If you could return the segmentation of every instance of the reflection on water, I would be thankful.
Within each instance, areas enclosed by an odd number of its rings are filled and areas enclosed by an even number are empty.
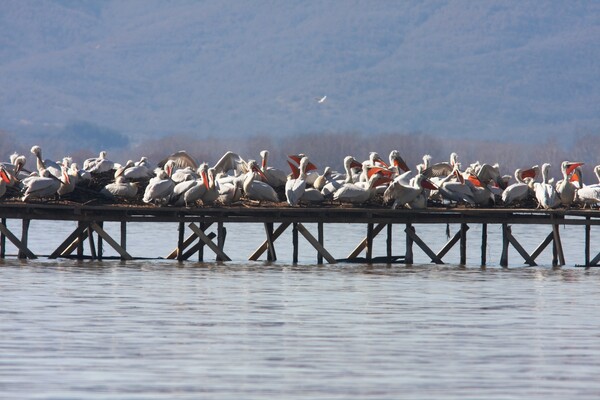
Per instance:
[[[243,261],[263,240],[263,229],[228,231],[228,252],[235,262],[113,261],[37,260],[0,259],[0,398],[15,399],[112,399],[184,398],[229,399],[380,399],[405,398],[476,399],[539,398],[598,398],[600,391],[597,375],[600,370],[600,271],[596,269],[511,266],[508,270],[493,264],[481,269],[475,238],[468,243],[475,249],[466,266],[420,264],[370,265],[355,264],[315,265],[315,252],[308,247],[300,252],[302,263],[291,265],[287,238],[277,248],[280,261],[272,263]],[[127,243],[147,255],[166,255],[177,240],[176,227],[159,235],[131,231]],[[326,232],[327,248],[336,255],[349,253],[363,236],[363,227],[345,231],[346,240],[333,240],[334,232]],[[45,243],[31,243],[49,254],[69,232],[65,228]],[[530,249],[536,246],[540,236],[512,229],[514,233]],[[487,260],[498,260],[500,250],[491,244]],[[437,232],[422,236],[434,247]],[[380,246],[379,254],[385,254],[385,238]],[[393,234],[402,242],[401,232]]]

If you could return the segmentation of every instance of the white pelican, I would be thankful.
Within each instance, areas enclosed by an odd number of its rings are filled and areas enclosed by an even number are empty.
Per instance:
[[[450,163],[443,162],[437,163],[429,166],[421,172],[429,178],[436,177],[444,177],[453,174],[455,166],[459,165],[458,162],[458,157],[457,153],[453,152],[450,156]],[[424,157],[424,163],[425,161],[425,156]]]
[[[230,151],[227,151],[217,162],[213,167],[216,174],[223,173],[233,170],[235,176],[238,176],[249,171],[249,167],[247,163],[237,154]]]
[[[211,205],[219,198],[220,194],[220,188],[215,176],[215,168],[209,168],[207,172],[208,180],[208,187],[206,191],[202,197],[202,203],[205,205]]]
[[[434,183],[438,188],[439,194],[445,199],[456,202],[465,202],[471,205],[475,205],[476,204],[471,187],[465,183],[464,178],[460,172],[459,168],[460,164],[456,163],[453,168],[453,172],[442,179]]]
[[[171,177],[172,180],[176,183],[184,182],[184,181],[196,179],[199,177],[196,173],[196,169],[192,169],[190,166],[178,169],[175,169]]]
[[[159,162],[157,165],[160,168],[164,168],[164,166],[169,160],[173,160],[173,170],[189,167],[195,170],[198,168],[198,164],[194,158],[189,155],[186,151],[182,150],[172,154]],[[140,163],[141,163],[144,158],[140,159]]]
[[[198,184],[198,180],[193,177],[192,175],[188,175],[187,179],[181,182],[175,184],[173,189],[173,193],[170,200],[171,203],[177,206],[181,206],[186,205],[184,196],[189,190]]]
[[[109,171],[115,168],[115,162],[111,161],[106,158],[107,152],[102,150],[99,154],[99,157],[95,158],[91,158],[84,161],[83,169],[93,174],[98,174]]]
[[[389,167],[395,169],[396,174],[403,174],[401,173],[406,172],[410,171],[410,169],[407,165],[406,163],[400,155],[399,151],[397,150],[392,150],[389,155]]]
[[[136,179],[149,179],[153,175],[153,171],[149,168],[146,157],[142,157],[138,162],[133,163],[130,165],[128,161],[124,170],[123,175],[126,178],[131,180]]]
[[[376,187],[381,179],[389,181],[389,178],[382,178],[380,174],[374,173],[369,179],[367,188],[351,183],[346,183],[333,194],[333,199],[342,202],[357,204],[364,203],[371,199],[376,193]]]
[[[233,181],[230,183],[219,183],[219,196],[217,201],[225,205],[229,205],[236,202],[240,200],[242,195],[242,187],[243,181],[238,179]]]
[[[267,178],[267,183],[268,183],[275,188],[286,186],[285,185],[287,181],[287,176],[285,172],[279,169],[272,167],[267,166],[269,153],[267,150],[261,150],[260,155],[262,160],[261,163],[261,169],[263,173]]]
[[[323,174],[319,175],[313,184],[313,188],[317,189],[318,191],[322,190],[326,183],[332,179],[332,171],[331,167],[327,166],[326,166],[323,172]]]
[[[168,204],[172,195],[175,183],[170,179],[175,161],[173,160],[168,160],[162,169],[158,168],[155,170],[156,176],[150,180],[144,192],[143,201],[146,203],[151,203],[163,205]]]
[[[135,182],[128,182],[124,176],[118,176],[113,183],[108,184],[99,192],[109,198],[125,198],[129,199],[133,198],[137,195],[138,189],[138,184]]]
[[[309,163],[309,158],[305,156],[300,160],[299,170],[299,174],[298,178],[292,178],[288,180],[285,185],[285,193],[287,202],[290,206],[294,206],[298,204],[301,198],[305,191],[306,187],[306,169]]]
[[[563,206],[568,207],[572,204],[575,198],[576,189],[575,185],[570,181],[570,177],[574,170],[578,167],[582,166],[584,164],[580,162],[575,162],[563,161],[561,164],[561,171],[564,178],[556,183],[556,191],[558,194],[560,202]]]
[[[431,184],[431,183],[424,175],[420,174],[414,179],[414,185],[405,185],[398,181],[393,181],[385,191],[383,199],[385,203],[394,200],[392,207],[394,209],[413,202],[423,193],[424,188],[435,190],[437,188]]]
[[[204,195],[209,188],[208,167],[207,163],[203,163],[198,167],[197,171],[199,178],[195,179],[193,184],[187,189],[183,195],[183,203],[188,207],[196,204],[198,200],[201,200]]]
[[[62,175],[62,169],[60,164],[54,161],[47,159],[44,160],[42,157],[42,151],[40,146],[35,145],[31,148],[31,152],[36,156],[36,161],[38,173],[42,176],[42,170],[47,170],[51,174],[56,177],[60,179]]]
[[[248,163],[249,172],[246,173],[243,184],[243,189],[246,197],[252,200],[263,201],[279,202],[277,194],[271,186],[264,182],[255,180],[255,174],[257,174],[264,177],[262,172],[254,160],[250,160]]]
[[[362,168],[362,164],[357,161],[353,156],[346,156],[344,159],[344,167],[346,174],[344,180],[331,180],[325,184],[321,191],[325,198],[333,196],[333,194],[345,184],[350,184],[354,183],[354,180],[352,170],[354,168]]]
[[[309,161],[308,165],[306,167],[306,184],[309,186],[313,186],[315,181],[319,176],[316,165]],[[296,163],[297,167],[288,161],[288,165],[289,165],[292,171],[292,178],[297,178],[299,175],[299,167],[301,159],[306,155],[301,153],[299,154],[295,154],[287,156],[292,159]]]
[[[560,200],[554,186],[548,183],[548,171],[551,164],[544,163],[541,170],[542,172],[542,182],[534,182],[534,191],[536,198],[538,202],[538,208],[543,208],[545,209],[554,208],[560,205]]]
[[[26,189],[22,198],[22,201],[27,201],[33,198],[42,198],[55,195],[61,184],[61,180],[52,175],[48,170],[42,169],[40,176],[28,178]],[[68,176],[63,170],[63,179],[67,182],[69,178]]]
[[[79,181],[79,171],[76,163],[71,163],[69,167],[63,167],[64,172],[68,179],[61,180],[59,190],[58,188],[57,192],[61,197],[69,193],[73,192],[76,186]]]
[[[516,169],[514,175],[516,183],[509,185],[502,193],[502,200],[505,205],[510,205],[516,202],[520,202],[528,198],[533,193],[532,186],[530,183],[532,178],[525,178],[529,181],[527,183],[521,178],[522,174],[522,169]]]

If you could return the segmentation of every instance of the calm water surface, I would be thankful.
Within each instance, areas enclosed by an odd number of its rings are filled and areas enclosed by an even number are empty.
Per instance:
[[[291,265],[287,239],[280,239],[277,263],[243,261],[264,239],[262,228],[237,227],[229,231],[225,250],[235,261],[224,264],[159,260],[130,262],[50,260],[20,261],[10,257],[0,262],[0,398],[13,399],[150,399],[154,398],[225,399],[357,399],[428,398],[445,399],[600,398],[600,270],[568,266],[550,268],[551,254],[540,255],[541,267],[523,267],[514,250],[510,252],[515,264],[506,270],[496,266],[500,250],[493,243],[496,233],[490,230],[489,267],[478,266],[480,253],[469,254],[468,266],[419,264],[411,266],[345,264],[314,266],[315,254],[309,247],[301,252],[301,264]],[[147,255],[167,255],[177,240],[176,228],[146,236],[148,224],[128,234],[128,248],[139,248]],[[32,233],[30,247],[48,255],[71,231],[49,224],[35,228],[56,233],[44,241]],[[345,239],[325,243],[334,256],[348,255],[364,234],[364,226],[345,230]],[[563,232],[566,259],[581,263],[581,234],[573,229],[574,236]],[[530,252],[548,232],[529,229],[513,232]],[[444,245],[445,236],[422,227],[423,237],[436,249]],[[403,237],[398,233],[397,254],[403,253]],[[475,238],[468,243],[476,250],[480,245]],[[415,258],[424,256],[415,250]]]

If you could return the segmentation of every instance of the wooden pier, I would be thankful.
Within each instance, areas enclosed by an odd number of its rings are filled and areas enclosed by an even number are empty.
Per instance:
[[[459,245],[459,259],[451,262],[465,265],[467,257],[467,236],[471,225],[481,225],[481,265],[487,265],[488,225],[500,225],[502,229],[501,257],[498,264],[505,267],[509,265],[509,249],[513,248],[525,264],[535,266],[539,255],[552,243],[552,265],[566,265],[560,235],[560,226],[581,226],[585,267],[598,266],[600,259],[600,243],[594,250],[591,241],[591,226],[600,225],[600,211],[576,209],[543,210],[496,208],[491,209],[471,208],[430,208],[423,210],[413,210],[340,206],[302,207],[234,206],[226,207],[198,208],[115,205],[37,204],[13,202],[0,204],[0,258],[6,257],[6,238],[18,248],[18,257],[33,259],[37,256],[28,239],[30,222],[36,220],[75,221],[77,226],[48,257],[103,259],[104,242],[111,246],[123,260],[138,258],[127,251],[127,223],[147,222],[177,223],[179,227],[178,241],[174,245],[174,250],[165,258],[185,261],[195,254],[203,261],[205,248],[209,249],[219,261],[231,261],[224,249],[227,232],[226,225],[232,223],[251,223],[264,225],[265,239],[247,259],[277,261],[276,240],[288,229],[292,229],[293,262],[298,263],[298,246],[300,235],[317,251],[317,263],[355,262],[412,263],[415,244],[433,263],[444,264],[444,258],[455,245]],[[345,258],[334,258],[324,246],[324,224],[365,224],[365,236]],[[460,228],[436,253],[415,228],[416,224],[457,224]],[[512,233],[512,225],[547,225],[548,233],[530,254]],[[393,225],[403,225],[405,234],[405,252],[401,255],[393,255],[392,229]],[[386,236],[386,255],[373,255],[373,239],[383,232]],[[104,222],[120,222],[120,237],[117,241],[103,229]],[[20,239],[7,228],[7,220],[21,220],[21,235]],[[304,225],[317,223],[317,238]],[[211,226],[216,232],[207,233]]]

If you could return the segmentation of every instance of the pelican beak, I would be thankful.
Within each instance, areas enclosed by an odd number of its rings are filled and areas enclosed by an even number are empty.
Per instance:
[[[295,179],[297,179],[299,176],[299,168],[297,167],[288,160],[287,162],[291,169],[292,178]]]
[[[421,186],[426,189],[433,190],[437,190],[438,188],[437,186],[432,183],[429,179],[426,178],[421,181]]]
[[[581,166],[585,164],[582,162],[574,162],[568,164],[567,167],[566,171],[567,175],[570,175],[576,168]]]
[[[263,178],[264,182],[269,182],[268,178],[267,177],[263,172],[261,169],[256,166],[254,166],[253,171],[257,173]],[[289,161],[288,162],[289,164]]]
[[[6,183],[10,183],[10,179],[8,175],[4,169],[0,169],[0,176],[2,180]]]
[[[306,171],[316,170],[317,169],[316,165],[315,165],[311,162],[309,162],[306,168]]]
[[[411,171],[410,170],[410,169],[402,159],[395,159],[393,160],[395,168],[401,169],[405,172]]]
[[[357,161],[353,159],[350,164],[350,168],[355,168],[362,169],[362,164]]]
[[[202,178],[204,186],[207,188],[205,189],[209,189],[209,182],[207,172],[203,170],[201,173]]]
[[[457,170],[456,169],[454,173],[457,178],[461,184],[464,184],[464,178],[461,173]]]
[[[264,158],[263,157],[261,165],[262,169],[266,169],[266,159]]]
[[[300,164],[301,158],[300,156],[296,155],[289,155],[288,157],[292,159],[292,160],[296,162],[296,164]],[[289,161],[288,162],[289,164]]]
[[[387,170],[387,169],[380,167],[372,167],[368,169],[367,174],[368,178],[371,178],[372,175],[379,173],[385,176],[389,176],[390,175],[385,173],[390,171]]]
[[[380,163],[386,167],[387,168],[390,166],[380,157],[376,158],[373,160],[376,161]]]
[[[523,170],[521,173],[521,179],[530,178],[535,178],[536,172],[534,168],[530,168],[530,169]]]
[[[475,186],[479,187],[483,187],[483,185],[479,179],[475,176],[473,175],[469,175],[468,180],[474,184]]]

